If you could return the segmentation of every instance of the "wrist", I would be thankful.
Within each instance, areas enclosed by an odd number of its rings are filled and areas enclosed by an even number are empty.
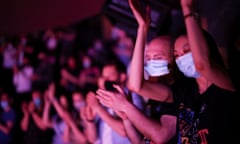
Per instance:
[[[148,26],[145,24],[140,25],[138,27],[138,31],[141,32],[147,33],[148,31]]]
[[[193,8],[190,6],[189,6],[185,5],[187,6],[182,6],[183,17],[184,16],[190,14],[188,13],[193,13]]]
[[[126,102],[123,102],[119,110],[120,111],[124,112],[125,114],[131,105],[128,101],[124,101]]]

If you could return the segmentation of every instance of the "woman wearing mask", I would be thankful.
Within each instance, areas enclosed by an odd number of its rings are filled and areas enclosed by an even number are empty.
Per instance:
[[[222,144],[230,143],[232,139],[228,139],[232,130],[231,127],[232,110],[233,100],[235,96],[235,90],[223,63],[214,41],[209,34],[203,31],[199,25],[193,11],[192,0],[181,0],[181,4],[186,26],[187,34],[179,36],[176,40],[174,46],[175,61],[179,69],[185,76],[190,78],[189,83],[185,83],[181,91],[182,95],[178,99],[178,103],[180,104],[179,123],[180,134],[182,143],[188,143],[195,144],[199,143]]]
[[[61,96],[58,102],[55,97],[55,85],[50,83],[49,88],[46,96],[47,98],[45,99],[49,102],[46,105],[45,114],[43,118],[46,126],[51,125],[57,133],[55,133],[56,138],[55,136],[52,143],[57,144],[74,144],[83,143],[83,144],[87,143],[87,139],[86,138],[83,130],[83,126],[80,119],[75,119],[75,117],[72,117],[71,113],[69,111],[66,97],[65,96]],[[75,108],[77,113],[76,114],[80,115],[80,111],[83,111],[83,107],[85,106],[85,103],[82,98],[82,95],[78,93],[75,93],[74,100],[74,104],[73,104]],[[50,124],[52,123],[49,124],[47,116],[49,111],[50,103],[53,105],[56,111],[58,116],[61,120],[61,123],[56,123],[56,121],[51,121],[54,123]],[[60,139],[58,138],[61,137]]]
[[[58,113],[54,115],[53,116],[50,120],[49,116],[50,118],[49,112],[50,114],[50,108],[51,104],[49,99],[48,98],[46,94],[45,98],[45,102],[43,116],[43,121],[45,125],[49,128],[52,128],[54,131],[53,139],[52,140],[52,144],[68,144],[69,142],[69,127],[66,123],[60,116]],[[62,95],[59,98],[59,106],[61,106],[65,111],[69,111],[69,107],[66,96]]]
[[[34,90],[32,93],[32,100],[28,103],[30,104],[24,103],[23,102],[22,107],[23,117],[20,124],[21,126],[21,128],[24,133],[24,143],[27,144],[35,144],[50,143],[51,139],[51,135],[48,133],[51,132],[47,130],[47,126],[44,123],[42,119],[43,109],[43,105],[44,105],[42,97],[42,93],[38,90]]]

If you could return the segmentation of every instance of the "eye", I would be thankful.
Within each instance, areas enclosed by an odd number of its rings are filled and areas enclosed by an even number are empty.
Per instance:
[[[175,59],[176,58],[180,56],[178,54],[177,51],[174,51],[173,55]]]

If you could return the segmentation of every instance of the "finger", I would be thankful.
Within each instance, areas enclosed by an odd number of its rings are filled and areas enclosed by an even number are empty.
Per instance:
[[[111,101],[110,98],[102,96],[97,95],[96,98],[100,101]]]
[[[112,106],[110,102],[106,101],[104,101],[100,100],[100,103],[105,106],[109,108],[113,108],[110,106]]]
[[[122,89],[119,85],[115,85],[114,83],[113,87],[116,88],[119,93],[124,94],[124,92],[123,87]]]
[[[100,95],[105,96],[103,95],[110,97],[112,97],[113,93],[113,92],[108,91],[100,89],[98,91],[97,89],[97,94]]]

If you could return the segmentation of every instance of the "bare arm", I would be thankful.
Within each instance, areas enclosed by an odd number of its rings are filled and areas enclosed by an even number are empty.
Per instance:
[[[21,123],[20,126],[21,124],[21,128],[23,131],[27,131],[29,122],[29,116],[31,116],[27,113],[28,114],[24,114],[22,121],[21,119]]]
[[[7,121],[6,125],[4,125],[0,124],[0,131],[1,131],[6,134],[10,134],[9,133],[11,130],[13,126],[13,122],[11,121]]]
[[[43,123],[48,127],[52,127],[52,124],[50,120],[49,119],[50,105],[51,107],[50,102],[45,102],[43,114]]]
[[[47,127],[44,123],[42,119],[37,113],[33,112],[31,114],[34,121],[37,126],[42,130],[46,130],[47,128]]]
[[[28,110],[28,106],[27,103],[23,103],[21,107],[22,107],[23,117],[20,123],[20,128],[21,126],[22,131],[27,131],[29,122],[29,118],[30,114]]]
[[[65,127],[63,134],[63,139],[64,143],[68,143],[69,142],[69,138],[70,132],[69,126],[66,125],[66,129]]]
[[[150,138],[153,142],[158,143],[165,143],[171,139],[176,133],[177,118],[176,116],[166,115],[161,116],[161,118],[157,121],[153,120],[146,116],[142,113],[135,107],[131,104],[129,103],[125,103],[124,106],[123,112],[127,115],[129,119],[140,132],[144,135]]]
[[[234,88],[231,81],[229,76],[225,68],[219,65],[215,62],[210,60],[212,59],[209,56],[209,48],[207,44],[202,31],[194,16],[188,16],[185,20],[185,24],[187,29],[187,33],[189,41],[189,44],[192,52],[195,65],[198,72],[205,77],[210,81],[221,88],[229,90],[234,91]],[[192,0],[181,0],[182,10],[184,15],[188,15],[188,14],[192,13]]]
[[[130,70],[127,85],[129,89],[133,91],[142,96],[146,97],[160,101],[164,101],[171,102],[173,101],[171,97],[171,90],[165,86],[164,85],[151,83],[144,80],[144,49],[145,47],[148,28],[149,22],[150,24],[149,10],[147,10],[148,12],[146,18],[143,17],[144,14],[142,14],[139,6],[139,2],[134,0],[129,0],[129,4],[131,8],[134,15],[138,22],[137,38],[136,39],[135,46],[133,52],[132,58],[130,64]]]
[[[143,114],[143,113],[127,100],[126,96],[123,91],[119,86],[115,86],[115,88],[121,93],[115,93],[104,90],[98,90],[97,93],[97,97],[103,105],[114,109],[114,110],[122,112],[126,114],[128,118],[135,127],[144,135],[150,138],[153,142],[158,143],[164,143],[171,139],[176,133],[176,129],[177,117],[175,116],[168,115],[164,115],[160,117],[159,121],[156,121],[151,119]]]
[[[102,121],[105,121],[109,126],[120,134],[120,135],[125,136],[126,136],[125,128],[124,127],[121,119],[117,119],[115,118],[107,112],[107,110],[103,108],[103,107],[99,105],[96,110],[98,115],[100,116],[98,117],[102,117],[100,118],[104,120]]]
[[[123,123],[128,137],[130,140],[132,144],[139,144],[141,143],[143,139],[142,140],[141,136],[134,126],[132,124],[130,120],[128,119],[123,119]]]
[[[87,140],[84,134],[85,133],[83,133],[78,129],[76,125],[71,118],[67,113],[64,113],[63,118],[63,120],[67,123],[69,127],[72,131],[75,139],[80,143],[84,143],[83,144],[87,142]]]
[[[75,84],[78,84],[78,79],[79,78],[75,77],[68,72],[66,71],[68,70],[62,69],[61,72],[61,76],[65,79]]]
[[[87,138],[88,142],[92,143],[92,144],[96,142],[98,139],[97,127],[95,122],[96,118],[96,114],[95,114],[90,106],[86,106],[82,109],[81,110],[80,115],[81,113],[81,118],[84,122],[85,128],[84,127],[84,132]]]

